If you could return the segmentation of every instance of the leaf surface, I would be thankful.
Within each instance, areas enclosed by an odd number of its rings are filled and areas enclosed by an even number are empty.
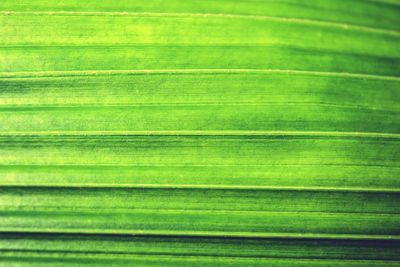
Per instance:
[[[89,1],[3,0],[0,4],[0,266],[305,266],[400,266],[400,2],[396,0],[317,0],[235,1],[119,0]]]

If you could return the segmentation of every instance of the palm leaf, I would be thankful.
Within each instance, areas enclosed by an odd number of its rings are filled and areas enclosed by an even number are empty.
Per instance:
[[[0,266],[360,266],[399,266],[400,262],[400,45],[400,3],[396,0],[331,0],[241,1],[189,0],[89,1],[1,0],[0,8]]]

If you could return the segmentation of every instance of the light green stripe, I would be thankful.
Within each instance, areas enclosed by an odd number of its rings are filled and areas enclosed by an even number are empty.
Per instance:
[[[7,0],[3,0],[0,4],[0,9],[6,11],[29,11],[50,12],[55,11],[96,12],[166,12],[185,13],[189,12],[194,13],[231,14],[244,15],[272,16],[286,18],[310,19],[323,21],[379,27],[399,30],[398,6],[394,5],[395,1],[379,1],[379,5],[373,1],[356,0],[351,2],[344,0],[303,0],[269,1],[240,1],[236,0],[214,1],[183,1],[171,0],[167,2],[158,0],[138,0],[134,2],[125,0],[107,1],[100,2],[91,0],[85,2],[85,6],[76,0],[68,0],[55,3],[51,1],[36,0],[30,1],[23,0],[18,2]],[[385,14],[385,16],[379,16],[375,14]],[[370,14],[367,16],[363,15],[366,13]]]

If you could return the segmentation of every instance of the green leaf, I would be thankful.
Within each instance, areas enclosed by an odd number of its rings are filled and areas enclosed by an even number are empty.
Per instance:
[[[0,266],[321,266],[400,266],[400,4],[399,0],[166,0],[114,0],[94,1],[1,0],[0,5]]]

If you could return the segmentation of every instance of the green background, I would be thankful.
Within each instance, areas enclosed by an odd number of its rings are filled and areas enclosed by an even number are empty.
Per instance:
[[[98,1],[2,0],[0,4],[0,266],[313,266],[400,266],[400,2],[396,0],[112,0]]]

